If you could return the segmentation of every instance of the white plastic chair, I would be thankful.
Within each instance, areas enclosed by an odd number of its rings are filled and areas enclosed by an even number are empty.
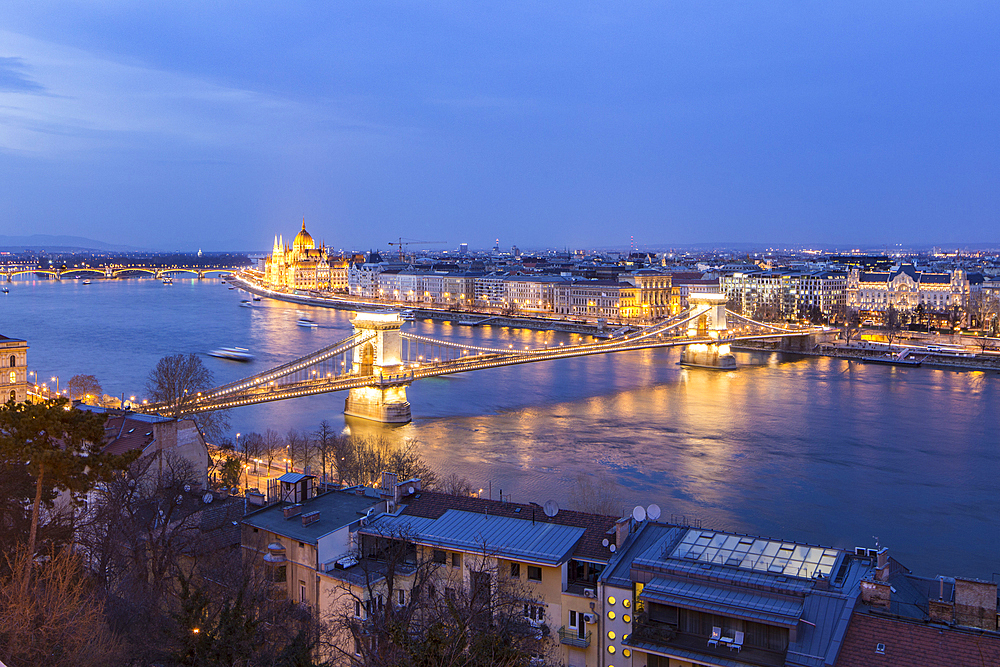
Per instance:
[[[721,627],[713,627],[711,638],[708,641],[708,646],[718,646],[718,643],[721,636]]]
[[[734,639],[729,645],[730,650],[735,649],[739,652],[743,646],[744,640],[744,633],[741,631],[736,631],[734,635]]]

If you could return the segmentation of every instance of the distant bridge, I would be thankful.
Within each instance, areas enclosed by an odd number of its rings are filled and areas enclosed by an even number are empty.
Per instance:
[[[119,265],[115,264],[90,267],[69,267],[64,269],[38,268],[21,268],[5,270],[0,269],[0,276],[5,276],[8,283],[15,277],[21,275],[28,275],[41,274],[52,276],[58,281],[65,277],[82,277],[88,275],[96,274],[105,278],[117,278],[123,275],[132,274],[149,274],[156,278],[185,273],[195,274],[199,279],[213,273],[229,273],[245,267],[241,266],[226,266],[220,265],[198,266],[186,266],[174,265],[170,266],[136,265]]]
[[[300,358],[255,375],[169,403],[157,403],[133,408],[144,412],[188,415],[344,390],[349,392],[345,405],[345,414],[387,423],[405,423],[411,420],[410,405],[406,398],[406,387],[415,380],[464,372],[577,357],[667,347],[685,347],[681,363],[717,368],[736,368],[728,344],[752,340],[810,337],[823,331],[812,327],[795,327],[761,323],[726,310],[723,295],[691,295],[692,306],[685,311],[635,333],[599,342],[526,349],[484,347],[401,332],[403,321],[398,313],[358,313],[353,321],[355,330],[351,336]]]

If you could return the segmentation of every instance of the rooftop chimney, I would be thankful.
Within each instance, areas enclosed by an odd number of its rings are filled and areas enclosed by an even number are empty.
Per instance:
[[[960,625],[991,631],[997,631],[997,583],[971,579],[965,579],[955,578],[955,621]]]
[[[861,598],[863,602],[873,607],[886,609],[890,609],[891,599],[891,588],[889,584],[876,580],[874,581],[864,580],[860,582]]]
[[[629,534],[629,530],[631,519],[630,517],[625,517],[616,521],[614,526],[615,534],[615,541],[616,549],[620,549],[627,538]]]
[[[889,577],[889,564],[888,547],[883,547],[878,550],[877,557],[876,578],[880,581],[887,581]]]

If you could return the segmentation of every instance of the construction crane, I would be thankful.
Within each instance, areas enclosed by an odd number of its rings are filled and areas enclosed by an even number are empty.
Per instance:
[[[404,250],[405,246],[414,245],[441,244],[448,243],[444,241],[427,241],[402,238],[404,237],[399,237],[398,242],[389,242],[388,246],[398,246],[399,258],[400,262],[404,261]]]

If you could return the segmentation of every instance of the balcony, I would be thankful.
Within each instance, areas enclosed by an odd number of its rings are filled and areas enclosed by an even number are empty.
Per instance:
[[[669,654],[689,660],[695,659],[718,658],[738,659],[738,662],[763,667],[783,667],[785,660],[785,653],[744,646],[741,651],[732,650],[721,642],[716,646],[707,646],[708,637],[697,635],[677,632],[674,628],[656,623],[642,624],[636,623],[633,632],[628,638],[626,644],[638,648]]]
[[[567,629],[564,625],[558,632],[561,644],[578,648],[586,649],[590,646],[592,632],[587,630],[583,637],[580,637],[577,629]]]

